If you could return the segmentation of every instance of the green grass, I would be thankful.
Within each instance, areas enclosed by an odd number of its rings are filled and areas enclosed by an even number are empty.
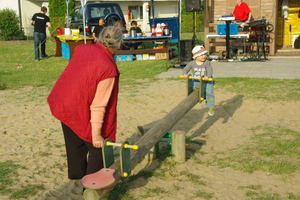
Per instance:
[[[16,164],[15,165],[12,161],[8,160],[9,161],[0,162],[0,195],[10,196],[9,197],[9,199],[19,199],[23,198],[27,199],[28,197],[36,195],[38,191],[43,189],[43,186],[39,185],[27,185],[19,188],[23,188],[19,190],[15,189],[10,189],[10,187],[16,185],[17,177],[18,179],[17,171],[20,167],[20,165]]]
[[[15,164],[11,161],[6,161],[4,162],[0,162],[0,195],[3,192],[6,187],[12,185],[14,180],[16,179],[17,175],[16,171],[20,166],[16,164]]]
[[[278,101],[289,101],[291,100],[296,101],[300,101],[300,79],[291,80],[283,79],[278,79],[256,78],[239,78],[234,77],[230,78],[216,78],[216,89],[221,88],[221,89],[229,92],[233,92],[244,95],[252,99],[262,99],[275,102]],[[283,88],[289,88],[285,90]]]
[[[283,127],[272,127],[268,125],[252,128],[253,134],[250,141],[226,152],[217,152],[213,159],[207,163],[213,165],[215,164],[221,168],[230,167],[234,169],[252,173],[256,171],[264,171],[271,175],[271,174],[286,175],[290,175],[295,172],[300,170],[299,160],[300,150],[300,133]]]

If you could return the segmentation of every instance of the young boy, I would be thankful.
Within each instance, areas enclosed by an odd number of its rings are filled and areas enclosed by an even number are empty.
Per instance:
[[[129,31],[129,34],[133,28],[134,29],[136,30],[136,33],[142,33],[142,30],[138,27],[137,26],[137,21],[132,21],[131,23],[131,27]],[[128,51],[133,45],[134,49],[138,49],[138,46],[142,44],[142,42],[131,42],[126,44],[127,48]]]
[[[194,60],[189,62],[183,69],[183,74],[184,78],[188,78],[188,72],[191,71],[193,77],[203,77],[205,81],[204,84],[205,84],[206,96],[206,107],[209,107],[209,112],[207,113],[211,116],[215,115],[214,114],[214,108],[215,98],[213,88],[214,90],[214,81],[208,81],[208,78],[212,78],[213,71],[212,67],[210,63],[206,58],[206,56],[207,50],[201,45],[197,45],[199,46],[194,47],[192,51],[193,57]],[[193,90],[194,88],[200,85],[200,81],[198,80],[193,79]]]

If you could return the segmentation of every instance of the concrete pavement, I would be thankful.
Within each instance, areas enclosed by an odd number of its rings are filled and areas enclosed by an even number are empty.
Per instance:
[[[300,79],[300,57],[279,57],[268,57],[269,61],[262,61],[242,62],[240,61],[226,62],[210,61],[213,68],[213,78],[224,77],[241,77],[264,78],[287,79]],[[182,67],[174,67],[176,68],[171,68],[166,72],[160,73],[162,74],[157,75],[157,78],[170,78],[174,77],[175,78],[182,74]]]

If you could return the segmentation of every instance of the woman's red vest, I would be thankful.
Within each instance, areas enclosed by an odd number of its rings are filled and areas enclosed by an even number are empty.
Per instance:
[[[71,60],[57,81],[47,99],[51,112],[55,117],[73,130],[79,137],[85,141],[92,143],[91,124],[90,120],[91,118],[90,105],[91,105],[95,95],[97,86],[99,82],[108,78],[115,77],[115,81],[111,96],[105,111],[104,119],[101,131],[101,134],[104,139],[109,138],[113,141],[115,141],[115,139],[117,124],[116,120],[117,116],[116,108],[117,104],[118,88],[119,82],[119,71],[109,50],[103,47],[101,43],[91,44],[80,45],[75,48],[74,53]]]

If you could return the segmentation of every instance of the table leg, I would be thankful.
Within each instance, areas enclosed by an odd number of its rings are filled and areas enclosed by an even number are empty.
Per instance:
[[[169,41],[168,38],[165,42],[166,52],[167,50],[166,54],[167,52],[167,60],[169,60],[169,50],[168,45]]]
[[[230,23],[231,23],[230,21],[226,21],[226,58],[228,59],[230,58],[230,54],[229,50],[230,51],[229,47],[230,33]]]
[[[56,45],[56,52],[55,57],[61,57],[62,56],[61,41],[60,42],[59,38],[55,37]]]

